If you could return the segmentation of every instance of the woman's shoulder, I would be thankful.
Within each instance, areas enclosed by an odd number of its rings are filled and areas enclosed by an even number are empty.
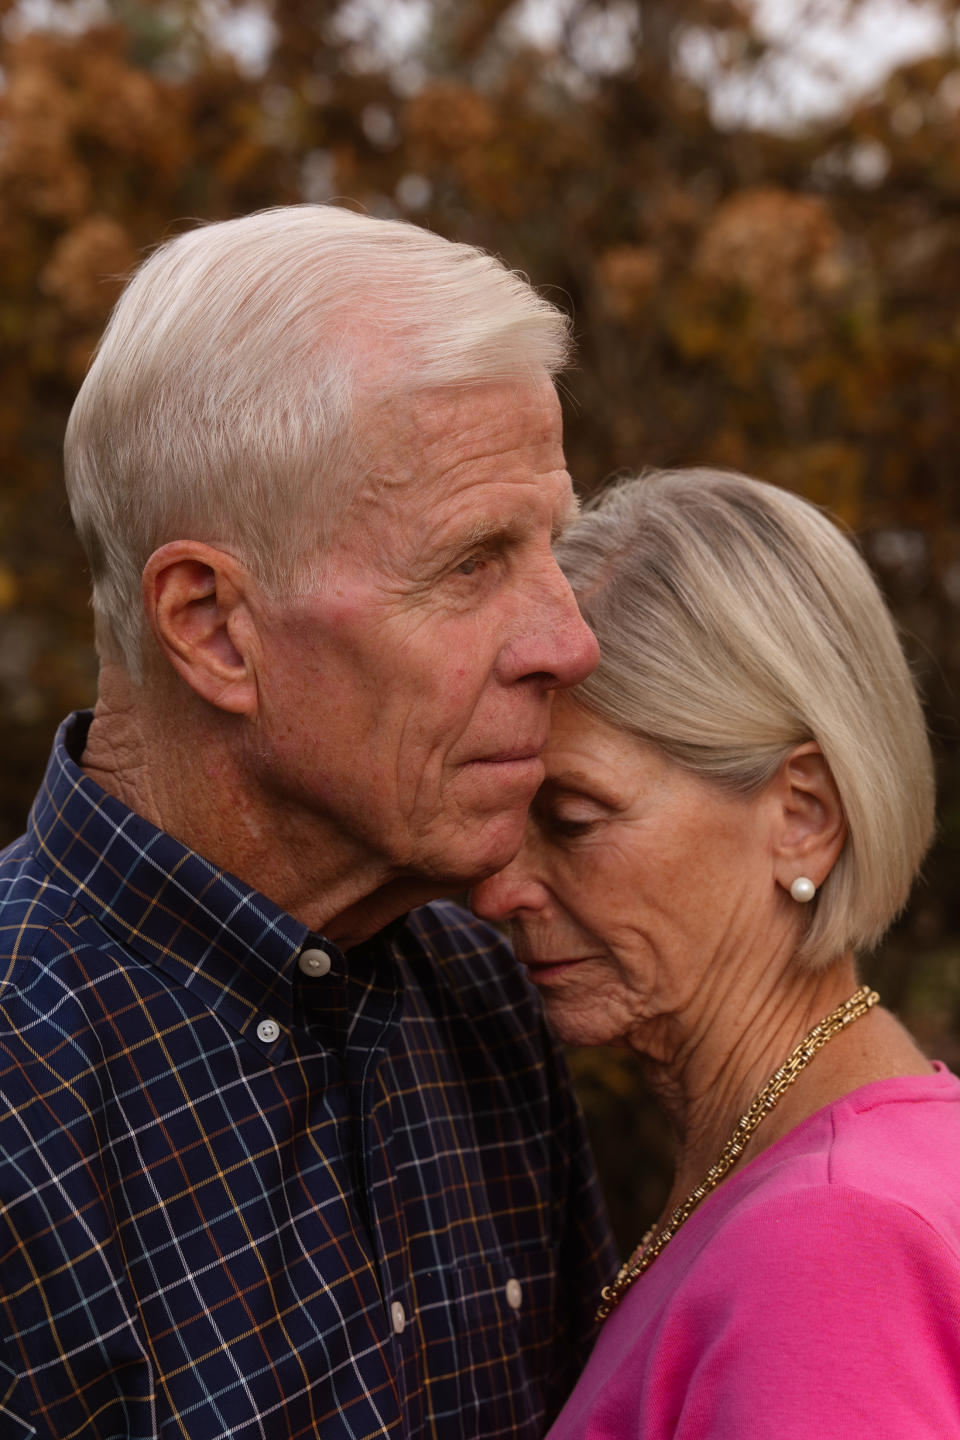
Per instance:
[[[960,1437],[955,1377],[960,1371],[960,1082],[941,1066],[930,1074],[868,1084],[817,1112],[732,1174],[692,1215],[608,1319],[578,1392],[580,1412],[613,1415],[643,1413],[635,1433],[648,1437],[802,1436],[841,1433],[845,1436]]]
[[[689,1285],[698,1293],[702,1285],[728,1292],[760,1262],[775,1269],[802,1270],[810,1254],[866,1258],[867,1250],[897,1245],[905,1254],[926,1251],[935,1264],[948,1264],[960,1281],[960,1081],[941,1065],[928,1075],[882,1080],[863,1086],[818,1111],[741,1166],[699,1206],[648,1273],[657,1279],[648,1291]]]
[[[948,1194],[960,1200],[960,1079],[938,1061],[931,1073],[880,1080],[855,1090],[829,1107],[832,1132],[830,1151],[831,1177],[839,1181],[850,1178],[906,1198],[931,1178],[944,1185]]]
[[[660,1281],[668,1280],[699,1309],[724,1314],[734,1298],[740,1315],[755,1310],[757,1323],[781,1323],[784,1308],[798,1307],[807,1325],[815,1321],[840,1338],[844,1326],[856,1316],[861,1324],[877,1307],[892,1306],[895,1311],[933,1309],[960,1333],[960,1081],[940,1066],[928,1076],[905,1077],[868,1084],[817,1112],[759,1155],[713,1194],[688,1224],[686,1255],[678,1244],[673,1278],[663,1266]]]
[[[722,1231],[725,1245],[777,1251],[786,1257],[812,1240],[837,1246],[838,1255],[846,1244],[855,1244],[860,1253],[874,1244],[899,1244],[907,1251],[935,1250],[944,1258],[953,1255],[960,1275],[960,1080],[940,1064],[928,1075],[890,1078],[865,1085],[815,1113],[745,1166],[714,1215],[711,1230]]]
[[[802,1173],[827,1186],[851,1188],[923,1212],[940,1213],[960,1239],[960,1080],[939,1062],[929,1074],[884,1078],[856,1089],[814,1114],[760,1158],[773,1186],[795,1182]]]
[[[613,1369],[635,1388],[640,1374],[646,1396],[664,1397],[663,1413],[685,1416],[685,1425],[649,1425],[644,1436],[817,1435],[924,1437],[960,1436],[955,1377],[960,1370],[960,1083],[943,1070],[929,1077],[871,1084],[816,1113],[714,1192],[671,1241],[610,1320],[594,1355]]]

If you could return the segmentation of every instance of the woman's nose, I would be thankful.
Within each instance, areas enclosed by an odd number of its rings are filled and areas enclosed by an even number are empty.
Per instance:
[[[506,867],[475,886],[470,895],[471,907],[478,916],[496,922],[501,922],[513,918],[522,911],[540,910],[544,902],[544,890],[540,883],[523,862],[521,856]]]

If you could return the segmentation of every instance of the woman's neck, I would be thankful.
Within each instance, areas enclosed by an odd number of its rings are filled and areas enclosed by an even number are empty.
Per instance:
[[[715,984],[710,995],[699,995],[684,1014],[674,1014],[645,1036],[638,1031],[631,1038],[631,1046],[640,1053],[648,1081],[671,1118],[679,1139],[675,1179],[663,1213],[667,1215],[702,1181],[758,1092],[813,1026],[840,1005],[858,988],[853,958],[848,954],[823,971],[810,974],[791,960],[785,965],[770,964],[746,986],[733,974]],[[749,1160],[816,1111],[867,1082],[896,1075],[930,1073],[930,1064],[892,1015],[877,1008],[832,1038],[802,1071],[771,1114],[762,1121],[747,1150]]]

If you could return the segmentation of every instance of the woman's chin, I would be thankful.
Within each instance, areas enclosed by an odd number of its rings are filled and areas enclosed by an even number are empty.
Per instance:
[[[595,1000],[579,985],[574,990],[572,968],[565,965],[534,967],[527,965],[528,976],[538,990],[551,1031],[561,1043],[579,1046],[601,1046],[618,1044],[623,1039],[615,1019],[598,996]],[[585,961],[578,969],[587,970]]]

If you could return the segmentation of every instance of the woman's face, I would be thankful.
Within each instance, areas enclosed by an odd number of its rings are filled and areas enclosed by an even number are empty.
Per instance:
[[[665,757],[656,747],[642,743],[559,698],[555,702],[544,780],[534,800],[522,849],[512,864],[474,889],[471,902],[479,915],[498,921],[509,920],[516,951],[542,995],[554,1030],[566,1043],[603,1044],[641,1040],[651,1021],[680,1015],[709,1018],[712,993],[742,971],[750,957],[768,958],[784,920],[773,872],[774,804],[766,793],[743,798],[701,781]]]

